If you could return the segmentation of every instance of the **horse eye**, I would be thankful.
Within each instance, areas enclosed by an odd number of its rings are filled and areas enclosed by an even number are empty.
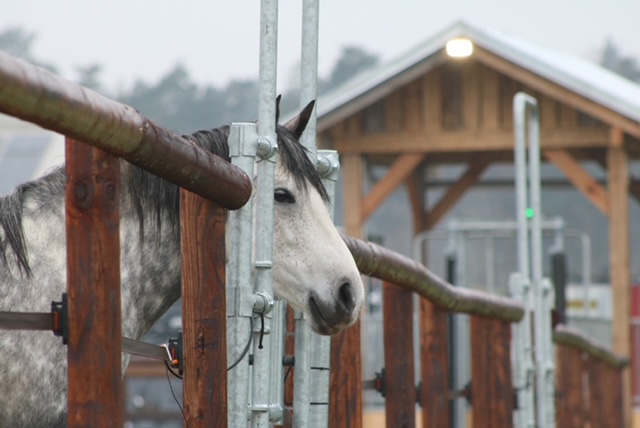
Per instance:
[[[274,198],[276,202],[283,203],[287,203],[291,204],[296,202],[294,197],[288,190],[281,188],[279,188],[274,190]]]

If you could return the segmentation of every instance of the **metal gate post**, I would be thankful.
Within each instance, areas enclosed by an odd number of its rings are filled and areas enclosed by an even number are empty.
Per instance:
[[[515,95],[513,103],[516,171],[516,187],[517,199],[516,204],[518,224],[518,236],[519,270],[526,280],[530,278],[529,274],[531,270],[532,302],[525,302],[525,305],[533,306],[534,318],[534,336],[535,350],[534,355],[536,380],[537,410],[537,420],[539,428],[555,426],[554,384],[548,380],[553,376],[553,356],[543,354],[553,351],[550,324],[546,319],[550,316],[547,303],[548,295],[544,288],[542,273],[542,243],[540,187],[540,158],[539,111],[536,99],[521,92]],[[527,129],[528,131],[529,157],[527,166],[526,159]],[[529,188],[527,190],[527,170],[528,174]]]

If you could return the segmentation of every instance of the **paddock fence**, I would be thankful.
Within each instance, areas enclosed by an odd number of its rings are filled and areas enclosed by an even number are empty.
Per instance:
[[[512,327],[524,318],[524,307],[516,300],[467,288],[455,287],[434,274],[419,262],[375,244],[343,235],[362,274],[383,280],[383,311],[384,373],[375,380],[363,380],[352,373],[340,373],[341,367],[332,367],[332,375],[349,379],[351,383],[340,386],[358,395],[362,388],[375,389],[384,394],[386,427],[416,426],[416,404],[421,405],[422,427],[452,427],[451,400],[464,396],[471,404],[470,427],[516,427],[513,412],[519,408],[512,366]],[[624,427],[622,407],[622,373],[628,365],[628,359],[618,356],[574,327],[557,324],[553,332],[557,364],[555,383],[557,412],[553,421],[542,421],[538,427]],[[462,390],[453,390],[450,384],[450,367],[448,319],[450,313],[470,314],[471,383]],[[362,408],[353,409],[332,399],[330,407],[330,426],[362,426]],[[418,385],[414,385],[413,296],[419,296],[419,358],[421,370]],[[342,355],[345,359],[361,357],[354,355]]]
[[[190,427],[225,426],[227,422],[225,271],[224,227],[226,218],[225,209],[236,209],[244,205],[251,195],[251,180],[242,170],[144,117],[133,109],[59,77],[47,71],[0,52],[0,112],[22,119],[67,136],[66,159],[67,187],[68,344],[68,427],[111,427],[124,425],[124,411],[121,364],[120,252],[119,231],[119,157],[181,186],[182,284],[184,327],[184,359],[190,363],[183,380],[185,421]]]

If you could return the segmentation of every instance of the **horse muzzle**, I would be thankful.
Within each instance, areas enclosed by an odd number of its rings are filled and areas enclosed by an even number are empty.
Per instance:
[[[362,298],[358,299],[358,294],[353,285],[349,282],[344,282],[339,288],[334,299],[331,301],[322,300],[316,293],[312,291],[309,296],[307,304],[308,312],[310,316],[312,329],[317,333],[323,335],[334,335],[354,324],[358,317],[362,304]]]

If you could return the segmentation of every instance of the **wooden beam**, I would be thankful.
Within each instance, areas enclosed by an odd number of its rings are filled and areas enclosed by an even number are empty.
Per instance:
[[[416,168],[412,174],[405,180],[405,184],[407,187],[408,195],[412,212],[412,215],[414,230],[418,233],[426,229],[425,196],[425,188],[422,168]]]
[[[406,152],[420,153],[427,152],[455,152],[501,150],[508,150],[513,151],[513,131],[506,129],[481,129],[476,131],[462,130],[451,132],[443,131],[403,132],[390,132],[374,135],[366,135],[354,134],[350,137],[336,141],[336,149],[342,154],[366,153],[371,154],[392,154]],[[555,129],[541,130],[542,149],[606,148],[609,144],[609,133],[607,129],[571,130]]]
[[[480,93],[479,70],[480,64],[472,61],[462,65],[462,98],[463,118],[464,128],[470,130],[477,130],[479,127],[479,115],[481,110],[480,99]]]
[[[390,194],[415,170],[426,157],[426,153],[412,153],[399,156],[390,167],[387,173],[381,180],[377,182],[373,188],[364,199],[362,203],[362,213],[360,221],[363,225],[365,222]]]
[[[561,150],[543,150],[543,155],[569,179],[579,191],[583,193],[594,205],[597,208],[606,216],[609,212],[609,204],[607,190],[594,179],[567,151]]]
[[[477,183],[481,175],[491,163],[489,156],[483,156],[470,164],[468,168],[455,184],[448,188],[446,192],[429,212],[426,222],[428,230],[433,228],[450,210],[460,199],[470,187]]]
[[[612,326],[613,348],[615,352],[628,358],[631,354],[630,301],[630,256],[628,191],[629,185],[629,161],[624,147],[613,144],[608,151],[607,162],[609,203],[610,211],[609,216],[610,280],[613,297],[613,315]],[[628,368],[623,371],[623,379],[622,383],[624,404],[625,426],[629,426],[630,417],[632,408],[630,374]],[[617,131],[612,131],[612,140],[616,139],[619,134]]]
[[[588,99],[562,86],[548,80],[542,77],[480,47],[474,48],[474,57],[488,66],[542,93],[569,105],[578,110],[586,113],[604,122],[618,127],[636,137],[640,137],[640,124],[616,112],[611,110],[596,102]]]

